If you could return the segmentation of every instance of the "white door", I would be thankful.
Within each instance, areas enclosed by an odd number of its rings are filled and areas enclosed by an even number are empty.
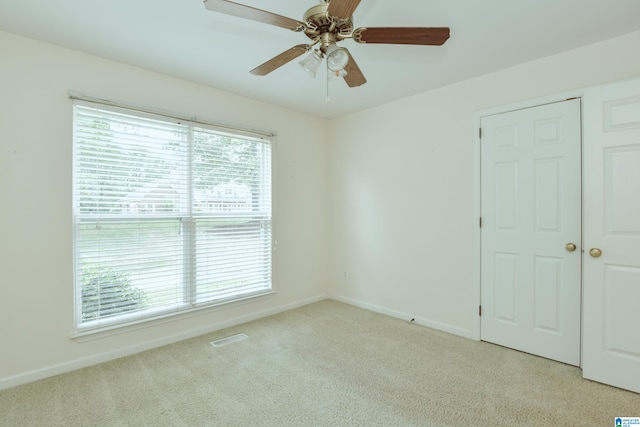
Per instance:
[[[640,392],[640,79],[588,89],[585,93],[584,136],[584,276],[583,377]]]
[[[573,365],[580,365],[581,249],[581,166],[580,100],[574,99],[481,118],[482,135],[481,142],[481,339]]]

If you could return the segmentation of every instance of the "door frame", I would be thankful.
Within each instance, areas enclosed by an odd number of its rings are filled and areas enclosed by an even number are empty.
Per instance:
[[[473,229],[472,242],[473,263],[472,268],[472,287],[473,291],[472,302],[472,325],[471,338],[480,341],[481,337],[481,325],[479,311],[481,303],[481,231],[480,227],[481,205],[481,168],[480,131],[481,118],[544,105],[563,101],[574,98],[583,98],[584,89],[579,89],[507,104],[476,111],[473,116],[473,130],[472,147],[473,169],[472,174],[473,178],[472,231]],[[580,116],[581,124],[581,152],[583,143],[583,113],[581,108]],[[582,334],[583,315],[582,308],[582,299],[580,303],[581,309],[581,336]],[[581,350],[580,366],[582,366],[582,348]],[[582,279],[580,285],[582,289]],[[582,335],[580,338],[582,343]]]

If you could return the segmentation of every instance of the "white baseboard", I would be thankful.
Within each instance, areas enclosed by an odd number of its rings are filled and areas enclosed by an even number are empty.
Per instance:
[[[358,300],[337,295],[319,295],[314,297],[279,306],[201,327],[158,339],[94,355],[0,379],[0,390],[28,383],[91,366],[177,342],[272,315],[300,307],[329,298],[354,306],[407,321],[413,318],[416,324],[466,338],[475,340],[474,334],[470,331],[432,320],[415,316]]]
[[[329,298],[351,305],[385,315],[396,318],[409,321],[414,318],[414,323],[437,330],[473,340],[477,340],[473,332],[443,323],[424,318],[416,317],[413,315],[393,310],[387,308],[346,297],[337,295],[330,295]]]
[[[134,354],[195,337],[212,332],[269,316],[326,299],[328,295],[320,295],[310,298],[256,312],[223,321],[158,339],[152,340],[106,352],[35,370],[4,378],[0,378],[0,390],[6,389],[65,373]]]

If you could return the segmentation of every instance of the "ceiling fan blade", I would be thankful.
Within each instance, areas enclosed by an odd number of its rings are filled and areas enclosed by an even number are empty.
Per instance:
[[[343,78],[349,87],[357,87],[362,85],[367,82],[367,81],[351,54],[349,52],[349,60],[346,67],[344,69],[348,74]]]
[[[248,19],[296,31],[301,31],[306,28],[305,24],[297,20],[279,15],[266,11],[226,0],[204,0],[204,4],[207,9],[213,11]]]
[[[252,75],[262,76],[266,75],[296,58],[307,52],[311,46],[302,44],[301,45],[297,45],[278,55],[250,71]]]
[[[450,29],[447,27],[376,27],[368,28],[364,27],[353,30],[353,38],[357,43],[386,44],[432,45],[442,45],[447,41],[450,35]]]
[[[328,7],[328,15],[336,17],[343,19],[350,18],[355,10],[359,4],[361,0],[331,0]]]

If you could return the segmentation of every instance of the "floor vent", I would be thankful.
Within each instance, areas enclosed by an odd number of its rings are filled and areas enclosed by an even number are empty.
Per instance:
[[[220,347],[225,345],[243,340],[249,337],[246,334],[242,333],[238,334],[224,338],[213,341],[210,343],[215,347]]]

